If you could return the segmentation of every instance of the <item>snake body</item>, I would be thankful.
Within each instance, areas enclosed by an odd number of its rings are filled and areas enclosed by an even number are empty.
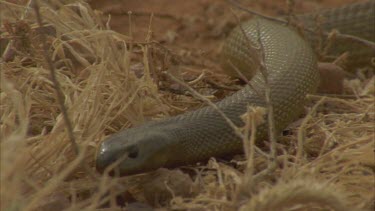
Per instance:
[[[101,143],[97,156],[96,165],[97,169],[101,171],[118,160],[117,170],[122,175],[130,175],[149,171],[162,167],[174,167],[209,159],[211,157],[219,157],[243,152],[243,142],[236,134],[233,129],[218,111],[208,106],[184,114],[157,121],[152,121],[140,126],[124,130],[109,137]],[[317,60],[310,44],[313,40],[309,42],[293,29],[284,25],[260,18],[257,18],[241,24],[242,28],[236,27],[226,40],[223,49],[223,56],[241,71],[248,71],[253,65],[251,61],[252,54],[248,44],[250,39],[252,44],[259,48],[263,45],[264,59],[274,116],[276,132],[280,132],[298,116],[303,108],[306,94],[314,92],[319,82],[319,75],[317,69]],[[337,28],[340,32],[360,36],[367,34],[364,38],[374,41],[374,11],[375,1],[370,1],[323,12],[327,24],[322,25],[325,31]],[[245,125],[239,117],[247,111],[248,106],[266,107],[264,96],[266,84],[263,74],[258,71],[247,86],[216,104],[217,108],[221,110],[237,127]],[[267,122],[257,127],[257,139],[267,138]],[[311,24],[313,16],[302,16],[304,23]],[[244,37],[244,32],[248,38]]]

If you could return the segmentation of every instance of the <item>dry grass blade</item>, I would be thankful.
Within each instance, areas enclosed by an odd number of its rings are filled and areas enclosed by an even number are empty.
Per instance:
[[[331,209],[339,211],[351,210],[346,204],[342,195],[333,188],[335,187],[316,181],[311,181],[306,178],[302,180],[296,180],[285,183],[276,184],[274,187],[264,190],[250,200],[247,204],[242,206],[239,210],[249,210],[253,211],[257,210],[272,211],[270,210],[305,209],[309,210],[309,207],[313,208],[313,206]]]
[[[57,99],[59,103],[67,129],[69,137],[75,152],[78,156],[79,152],[79,147],[77,143],[73,134],[73,127],[68,115],[66,107],[64,104],[64,95],[61,90],[61,87],[55,73],[56,71],[49,54],[46,37],[44,33],[41,33],[41,37],[42,41],[44,57],[48,65],[49,71],[50,69],[51,78],[55,88],[57,96]],[[43,25],[41,16],[39,10],[38,0],[34,0],[33,5],[39,27],[43,28]]]

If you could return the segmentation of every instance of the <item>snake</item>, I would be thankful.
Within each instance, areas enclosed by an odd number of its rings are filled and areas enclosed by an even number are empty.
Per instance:
[[[262,18],[254,18],[240,24],[231,31],[223,45],[221,56],[224,65],[246,73],[260,62],[263,71],[257,70],[243,88],[211,106],[204,107],[178,115],[159,120],[153,120],[139,126],[126,129],[109,136],[99,144],[96,156],[96,169],[101,173],[114,164],[113,170],[121,176],[133,175],[152,171],[162,167],[173,168],[208,160],[213,157],[218,158],[225,156],[239,154],[244,152],[244,145],[242,139],[232,126],[240,128],[246,125],[240,115],[245,114],[249,107],[266,107],[271,103],[273,110],[275,134],[279,134],[303,112],[307,94],[316,92],[320,76],[317,67],[317,55],[314,49],[318,40],[311,30],[309,32],[298,30],[290,24],[280,23]],[[366,1],[304,15],[297,16],[305,26],[312,27],[317,13],[324,18],[319,27],[322,31],[329,32],[336,28],[340,33],[356,36],[373,42],[375,38],[374,26],[375,18],[375,1]],[[360,50],[363,46],[356,46],[354,41],[347,44],[339,44],[332,47],[344,50],[350,49],[354,56],[358,50],[358,57],[352,57],[353,61],[374,56],[374,49]],[[256,140],[264,140],[268,137],[269,125],[266,121],[256,127]],[[269,90],[269,101],[265,96],[265,90]],[[254,49],[261,53],[254,54]]]

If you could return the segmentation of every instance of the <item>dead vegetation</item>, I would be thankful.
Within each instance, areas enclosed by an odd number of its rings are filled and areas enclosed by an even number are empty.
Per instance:
[[[358,70],[356,79],[347,81],[345,86],[347,97],[325,97],[317,95],[311,96],[306,117],[290,127],[286,136],[278,138],[276,168],[271,174],[259,175],[268,165],[268,147],[264,147],[265,153],[255,148],[254,139],[247,148],[252,152],[246,156],[237,156],[231,161],[210,160],[207,164],[175,170],[162,169],[149,174],[124,178],[113,178],[95,173],[94,165],[95,152],[99,142],[106,136],[127,127],[140,124],[152,118],[159,118],[184,112],[201,105],[201,101],[186,93],[186,89],[161,75],[164,65],[177,66],[180,57],[147,39],[144,43],[135,42],[131,37],[112,31],[108,24],[110,18],[92,10],[85,2],[73,3],[53,1],[40,5],[41,17],[46,27],[39,27],[32,8],[1,0],[2,13],[1,50],[7,57],[1,63],[1,91],[0,95],[1,125],[1,210],[114,210],[120,203],[130,203],[129,208],[148,208],[143,204],[137,205],[136,201],[149,204],[159,209],[198,210],[277,210],[346,210],[350,208],[360,210],[372,210],[374,195],[374,84],[373,67]],[[212,64],[203,74],[187,67],[170,72],[189,83],[195,90],[213,100],[221,99],[230,92],[226,89],[214,89],[212,83],[237,89],[228,77],[211,72]],[[49,46],[48,56],[52,59],[75,139],[79,147],[80,154],[76,155],[63,118],[48,65],[43,55],[43,42]],[[4,49],[3,44],[11,45],[11,50]],[[41,38],[40,33],[45,33],[47,38]],[[196,55],[187,55],[194,59]]]

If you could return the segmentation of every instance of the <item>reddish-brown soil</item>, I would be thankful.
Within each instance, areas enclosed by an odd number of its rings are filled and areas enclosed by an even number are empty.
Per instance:
[[[135,0],[121,1],[110,1],[93,0],[90,3],[93,8],[104,12],[110,19],[110,26],[114,30],[124,34],[129,35],[129,14],[131,12],[132,34],[135,41],[145,41],[150,28],[152,32],[152,39],[164,44],[166,46],[177,51],[186,51],[200,54],[206,58],[211,58],[217,55],[218,49],[225,36],[237,23],[231,10],[231,6],[227,1],[219,0],[176,0],[172,1],[168,0],[147,0],[139,1]],[[269,15],[277,16],[286,14],[287,6],[285,0],[266,0],[264,1],[242,1],[243,5],[253,10]],[[311,11],[315,11],[323,8],[339,6],[356,1],[350,0],[321,0],[317,1],[296,1],[295,10],[297,14]],[[243,19],[249,18],[249,15],[236,9],[232,10]],[[153,13],[153,17],[150,25],[150,18]]]

